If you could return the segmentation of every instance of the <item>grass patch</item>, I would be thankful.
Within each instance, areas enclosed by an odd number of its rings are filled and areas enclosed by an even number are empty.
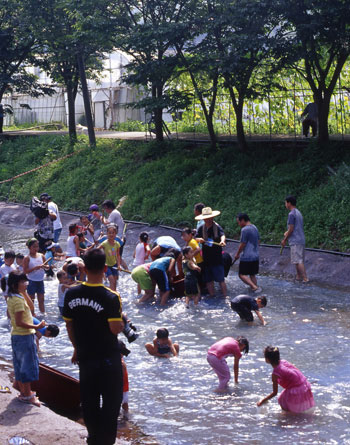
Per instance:
[[[96,149],[89,149],[86,137],[81,136],[73,149],[66,136],[43,136],[32,138],[25,137],[2,143],[0,153],[0,180],[6,179],[74,151],[79,153],[69,158],[17,179],[13,183],[9,197],[12,201],[28,203],[33,195],[39,195],[44,191],[50,193],[61,209],[87,211],[91,203],[101,203],[106,197],[116,201],[126,193],[129,197],[123,208],[123,214],[126,219],[140,219],[152,223],[176,224],[181,222],[193,224],[193,205],[200,201],[222,212],[217,220],[224,228],[228,236],[237,238],[240,232],[234,216],[241,211],[247,212],[259,229],[263,242],[279,244],[286,227],[287,212],[283,205],[286,194],[295,194],[298,199],[298,208],[303,212],[307,246],[345,251],[349,251],[350,241],[350,227],[348,223],[348,212],[350,201],[350,152],[343,143],[333,143],[328,147],[319,148],[315,143],[303,149],[295,148],[274,149],[262,147],[252,147],[248,154],[240,153],[235,146],[225,146],[214,152],[207,146],[189,146],[181,142],[151,143],[98,139]],[[10,184],[0,185],[0,196],[7,196]]]

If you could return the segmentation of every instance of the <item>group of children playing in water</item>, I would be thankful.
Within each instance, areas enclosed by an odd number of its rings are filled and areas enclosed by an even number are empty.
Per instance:
[[[116,290],[119,270],[129,271],[120,253],[123,242],[123,238],[117,238],[118,228],[115,224],[108,224],[105,237],[96,234],[89,218],[84,215],[81,219],[81,226],[71,223],[67,243],[67,251],[65,256],[58,244],[50,242],[47,246],[50,256],[39,252],[39,243],[34,237],[27,242],[28,255],[16,254],[11,251],[5,253],[0,272],[1,283],[8,306],[8,312],[12,326],[12,342],[16,380],[15,384],[20,392],[19,401],[40,406],[40,403],[30,388],[30,383],[39,377],[34,371],[33,360],[37,360],[37,354],[31,340],[32,334],[54,336],[58,335],[58,328],[34,318],[34,299],[36,294],[40,313],[45,314],[44,293],[44,284],[45,270],[52,270],[52,261],[66,259],[63,268],[57,272],[58,286],[58,307],[61,314],[63,310],[65,291],[76,284],[76,278],[83,279],[84,269],[83,254],[89,249],[97,246],[105,251],[106,259],[106,277],[112,290]],[[267,346],[264,352],[265,359],[273,368],[272,378],[273,392],[258,402],[258,407],[277,395],[279,384],[284,388],[278,400],[283,410],[297,413],[306,411],[315,406],[310,385],[301,372],[287,361],[280,359],[278,347]],[[198,305],[204,285],[201,274],[203,265],[201,240],[195,238],[194,233],[189,227],[182,230],[182,238],[186,245],[182,251],[186,307],[193,300],[194,305]],[[207,361],[218,376],[219,385],[215,392],[225,392],[230,378],[230,373],[226,360],[229,356],[234,356],[234,380],[238,382],[239,361],[243,351],[246,355],[249,351],[249,341],[244,337],[225,337],[212,345],[207,352]],[[251,311],[255,311],[262,324],[266,324],[259,310],[268,304],[265,296],[255,298],[245,295],[240,295],[232,300],[231,307],[241,319],[250,323],[254,320]],[[157,329],[156,336],[152,343],[148,343],[144,346],[149,354],[156,357],[167,358],[179,355],[179,345],[172,341],[166,328]],[[143,265],[148,261],[151,251],[149,236],[146,232],[141,232],[133,256],[133,265],[137,267]],[[27,369],[23,375],[23,359]],[[142,292],[138,283],[138,295]],[[23,355],[24,350],[28,351]]]

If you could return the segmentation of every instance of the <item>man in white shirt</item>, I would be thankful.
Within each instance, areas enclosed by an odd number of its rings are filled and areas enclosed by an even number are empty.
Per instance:
[[[107,219],[103,218],[102,222],[107,225],[108,224],[115,224],[118,228],[118,233],[121,238],[124,238],[124,228],[125,224],[123,219],[120,213],[116,208],[115,203],[111,200],[105,200],[102,204],[102,208],[105,210],[108,215]]]
[[[40,200],[48,203],[48,211],[56,215],[56,219],[54,221],[53,219],[54,240],[53,238],[54,243],[57,243],[59,239],[62,229],[62,224],[60,218],[58,207],[52,200],[52,198],[49,194],[45,193],[44,193],[40,195]]]

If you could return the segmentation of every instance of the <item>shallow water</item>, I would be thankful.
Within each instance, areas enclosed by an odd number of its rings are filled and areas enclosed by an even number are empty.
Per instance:
[[[128,346],[132,352],[126,360],[130,383],[130,407],[132,419],[143,432],[152,436],[160,444],[268,444],[329,444],[350,443],[350,427],[348,419],[350,412],[349,326],[350,300],[348,293],[341,290],[321,288],[315,285],[301,285],[267,276],[259,276],[259,282],[268,298],[268,306],[261,311],[269,324],[264,328],[256,322],[252,327],[240,322],[229,306],[229,298],[204,299],[197,308],[186,309],[183,299],[172,300],[165,310],[154,304],[137,305],[136,286],[127,274],[122,274],[119,285],[124,310],[138,329],[140,336],[137,341]],[[271,392],[271,367],[264,362],[262,350],[268,344],[279,346],[282,357],[298,366],[311,382],[317,407],[313,415],[282,415],[276,398],[261,408],[256,408],[256,401]],[[217,385],[217,377],[206,362],[206,352],[210,345],[222,337],[245,335],[250,341],[250,353],[240,360],[240,384],[234,385],[231,380],[229,394],[217,395],[212,392]],[[59,317],[56,305],[57,295],[57,281],[45,281],[47,300],[47,321],[60,325],[61,333],[56,339],[41,339],[42,361],[76,377],[79,370],[69,362],[72,351],[63,322]],[[146,354],[143,343],[152,341],[156,329],[164,326],[168,327],[172,339],[180,344],[180,357],[169,360],[154,358]],[[16,251],[25,251],[24,242],[33,232],[25,229],[14,230],[1,226],[0,239],[5,247],[14,246]],[[0,357],[11,359],[10,338],[4,300],[0,299]],[[227,283],[230,297],[247,292],[245,286],[231,270]],[[125,251],[125,260],[130,264],[134,246],[130,242]],[[134,443],[153,443],[150,439],[138,437]],[[153,239],[157,236],[154,228],[148,228]],[[227,358],[232,371],[233,358]],[[139,226],[134,232],[140,233]]]

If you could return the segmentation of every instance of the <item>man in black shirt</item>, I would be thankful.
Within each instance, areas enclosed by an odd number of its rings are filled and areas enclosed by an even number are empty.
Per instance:
[[[84,258],[87,281],[68,290],[64,300],[63,317],[66,322],[68,334],[74,348],[72,363],[78,363],[80,374],[80,389],[84,420],[88,431],[87,443],[91,445],[111,445],[115,443],[117,428],[117,421],[123,394],[123,381],[121,361],[118,345],[117,334],[121,332],[123,328],[121,301],[118,293],[110,290],[103,285],[103,278],[105,267],[105,253],[100,249],[91,249]],[[102,397],[102,406],[99,405]]]
[[[220,215],[220,211],[214,211],[209,207],[204,207],[201,214],[195,217],[196,221],[204,220],[204,224],[197,228],[196,240],[203,245],[202,252],[204,264],[203,277],[206,284],[210,296],[214,296],[214,281],[219,282],[223,296],[227,296],[227,290],[225,282],[224,264],[223,262],[222,249],[226,244],[226,240],[224,232],[221,226],[214,221],[215,216]]]
[[[261,296],[255,299],[247,295],[239,295],[231,301],[231,306],[232,310],[236,312],[240,316],[241,320],[244,320],[248,322],[253,322],[253,316],[252,311],[254,310],[262,324],[265,325],[266,323],[260,311],[261,308],[266,307],[267,303],[267,300],[265,296]]]

